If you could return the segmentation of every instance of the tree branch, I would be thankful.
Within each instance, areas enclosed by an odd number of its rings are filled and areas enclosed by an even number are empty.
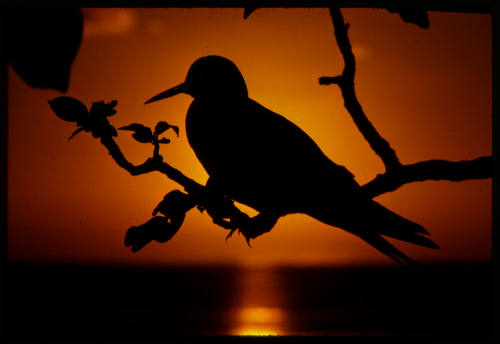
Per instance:
[[[357,98],[354,87],[355,65],[355,59],[347,32],[350,24],[345,24],[340,9],[331,7],[330,12],[334,29],[337,44],[343,57],[345,66],[341,75],[334,77],[321,77],[318,82],[322,85],[337,84],[341,90],[345,106],[360,131],[373,150],[382,160],[385,166],[386,171],[401,165],[394,151],[386,140],[382,138],[365,114]]]
[[[424,161],[413,164],[403,165],[398,169],[384,174],[380,174],[371,181],[361,187],[363,191],[368,197],[372,198],[387,192],[393,191],[406,184],[413,182],[431,180],[445,180],[458,182],[459,181],[474,179],[480,179],[491,178],[493,171],[493,159],[490,155],[472,160],[454,162],[443,160],[434,160]]]
[[[474,160],[454,162],[443,160],[430,160],[407,165],[401,164],[395,152],[386,140],[381,137],[366,116],[357,98],[354,87],[355,65],[355,59],[347,32],[349,25],[345,23],[339,8],[331,8],[330,12],[337,44],[343,57],[345,66],[341,75],[333,77],[319,77],[319,84],[324,85],[337,84],[341,90],[345,106],[360,131],[373,150],[382,160],[385,166],[385,173],[377,175],[373,180],[362,186],[362,190],[371,198],[387,192],[393,191],[405,184],[418,181],[433,180],[441,180],[460,181],[464,180],[490,178],[493,174],[493,158],[489,156],[481,157]]]
[[[233,203],[233,201],[220,195],[208,191],[206,187],[187,177],[180,171],[168,164],[162,161],[162,157],[157,153],[153,158],[149,158],[143,163],[136,166],[129,162],[124,156],[119,147],[111,136],[103,136],[100,141],[107,149],[109,153],[118,165],[128,171],[131,175],[135,176],[156,171],[165,175],[170,179],[181,185],[197,205],[201,206],[202,209],[206,209],[208,214],[212,217],[214,223],[226,229],[230,229],[233,231],[239,228],[249,219],[248,215],[240,211]]]
[[[150,158],[140,165],[134,165],[127,160],[114,140],[111,136],[101,137],[101,143],[107,148],[109,153],[118,165],[128,171],[131,175],[135,176],[155,171],[161,172],[169,178],[184,187],[185,191],[189,193],[199,193],[204,190],[204,186],[187,177],[181,172],[168,164],[162,161],[162,157],[156,154],[154,158]]]

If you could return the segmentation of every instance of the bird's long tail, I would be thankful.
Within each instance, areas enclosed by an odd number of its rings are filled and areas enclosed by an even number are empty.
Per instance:
[[[337,204],[333,213],[330,206],[324,202],[313,211],[307,213],[323,222],[346,230],[356,235],[389,257],[399,262],[414,263],[410,258],[387,241],[383,236],[389,237],[417,245],[435,249],[439,249],[439,246],[426,236],[430,234],[420,225],[404,218],[384,207],[371,199],[367,199],[359,203],[359,198],[355,205],[350,203],[348,200],[342,204]]]
[[[369,200],[362,216],[366,218],[359,222],[352,232],[380,251],[398,262],[404,261],[408,263],[414,263],[410,258],[392,245],[380,235],[382,235],[417,245],[435,249],[439,249],[438,245],[424,235],[431,235],[420,225],[404,218],[386,208],[374,201]]]

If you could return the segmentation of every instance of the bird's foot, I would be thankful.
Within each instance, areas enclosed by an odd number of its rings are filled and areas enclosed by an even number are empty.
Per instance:
[[[231,238],[233,234],[237,229],[238,228],[234,228],[232,229],[231,229],[229,234],[226,236],[225,241],[226,241],[230,238]]]
[[[241,225],[239,226],[238,231],[240,233],[245,237],[247,243],[251,248],[250,240],[255,238],[265,233],[270,231],[274,226],[278,220],[279,216],[277,216],[265,213],[260,213],[254,217],[250,218]]]

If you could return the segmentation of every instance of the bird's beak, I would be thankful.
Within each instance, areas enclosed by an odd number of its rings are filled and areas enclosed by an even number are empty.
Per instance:
[[[171,97],[180,93],[186,93],[186,88],[185,83],[182,83],[158,94],[146,101],[145,104],[146,104],[163,99],[170,97]]]

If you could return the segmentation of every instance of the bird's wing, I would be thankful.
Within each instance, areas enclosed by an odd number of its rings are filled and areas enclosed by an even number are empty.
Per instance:
[[[344,167],[336,164],[328,158],[314,141],[299,127],[284,117],[262,106],[253,100],[249,100],[249,104],[245,118],[250,119],[244,125],[249,126],[245,133],[250,133],[251,137],[241,138],[251,143],[247,146],[248,153],[253,152],[256,161],[264,161],[267,168],[266,173],[274,174],[274,177],[288,181],[300,179],[303,181],[316,182],[332,181],[340,187],[353,186],[353,175]]]
[[[283,205],[285,209],[299,208],[312,197],[317,197],[317,189],[334,189],[340,194],[349,193],[358,187],[351,174],[347,169],[332,162],[303,130],[282,116],[267,109],[251,99],[221,103],[200,102],[196,100],[192,103],[186,119],[186,125],[189,141],[198,158],[209,174],[223,188],[227,195],[234,199],[258,209],[273,208],[277,205]]]

